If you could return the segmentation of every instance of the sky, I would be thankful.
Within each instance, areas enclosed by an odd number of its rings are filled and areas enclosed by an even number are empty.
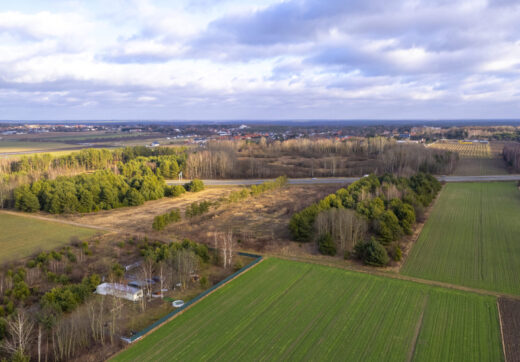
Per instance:
[[[520,119],[520,1],[514,0],[391,0],[192,0],[98,0],[80,1],[0,0],[0,120],[235,120],[374,119]]]

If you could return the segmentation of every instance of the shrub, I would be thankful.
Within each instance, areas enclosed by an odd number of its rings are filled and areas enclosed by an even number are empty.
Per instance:
[[[368,265],[375,266],[384,266],[388,264],[389,260],[388,254],[385,248],[378,242],[372,237],[369,241],[363,242],[356,244],[355,249],[355,253],[358,258]]]
[[[171,187],[169,192],[169,196],[176,197],[177,197],[181,195],[186,192],[186,189],[181,185],[175,185]]]
[[[199,179],[194,179],[188,183],[184,186],[187,191],[192,192],[198,192],[204,190],[205,187],[203,182]]]
[[[395,247],[393,253],[393,257],[394,261],[401,261],[402,259],[402,251],[399,245],[395,245]]]
[[[205,289],[207,289],[210,285],[208,278],[206,276],[202,276],[200,279],[200,286]]]
[[[318,238],[318,247],[321,254],[334,256],[335,254],[336,256],[336,247],[330,233],[325,233]]]
[[[201,215],[209,211],[209,207],[211,206],[211,202],[207,201],[202,201],[199,203],[195,202],[188,206],[185,213],[186,217],[190,218],[196,216]]]
[[[243,189],[239,191],[235,191],[231,192],[228,198],[228,201],[232,203],[235,202],[242,200],[250,196],[251,192],[251,191],[246,188]]]
[[[153,221],[152,228],[159,231],[165,228],[168,224],[172,223],[177,222],[181,219],[180,213],[178,209],[174,209],[168,213],[156,216]]]

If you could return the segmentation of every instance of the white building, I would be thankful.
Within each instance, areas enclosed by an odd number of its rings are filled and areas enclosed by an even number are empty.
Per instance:
[[[126,299],[132,301],[139,301],[143,296],[143,291],[140,289],[125,285],[116,283],[103,283],[98,285],[96,289],[96,293],[102,295],[111,295],[120,298]]]

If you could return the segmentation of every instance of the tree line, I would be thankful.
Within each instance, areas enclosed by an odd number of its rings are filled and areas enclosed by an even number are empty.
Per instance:
[[[303,242],[316,241],[321,254],[334,255],[339,251],[348,257],[353,254],[371,265],[384,265],[388,263],[388,253],[395,259],[399,259],[401,254],[398,242],[403,235],[412,233],[415,222],[423,217],[425,208],[431,203],[441,188],[440,183],[430,174],[419,173],[408,178],[386,174],[380,177],[373,175],[363,178],[293,215],[290,221],[289,228],[294,240]],[[374,262],[373,255],[379,255],[378,261]]]
[[[228,178],[273,177],[284,175],[291,177],[340,176],[357,176],[370,173],[394,173],[405,176],[409,176],[418,172],[451,174],[458,160],[458,154],[451,151],[426,148],[418,144],[403,144],[384,137],[371,137],[369,138],[353,138],[344,140],[326,139],[298,139],[268,142],[264,138],[258,142],[246,141],[211,141],[204,147],[189,153],[186,163],[186,173],[187,177],[208,178]]]

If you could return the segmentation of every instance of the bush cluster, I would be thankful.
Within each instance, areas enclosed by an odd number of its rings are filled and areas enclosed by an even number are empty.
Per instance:
[[[411,234],[417,217],[422,215],[424,208],[430,204],[441,188],[440,183],[431,175],[420,173],[409,178],[386,175],[379,177],[372,175],[363,178],[312,205],[293,215],[290,221],[289,228],[294,240],[305,242],[316,240],[320,251],[325,254],[334,255],[335,251],[327,235],[315,235],[314,221],[319,213],[332,208],[347,208],[352,209],[367,221],[370,227],[370,231],[375,237],[374,242],[389,247],[392,242],[398,240],[405,234]],[[364,260],[365,253],[355,253]],[[366,262],[374,265],[369,257]]]
[[[286,185],[288,181],[287,177],[285,176],[280,176],[274,180],[265,182],[259,185],[252,185],[251,188],[251,195],[255,196],[269,190],[280,188]]]
[[[153,221],[152,228],[159,231],[162,230],[169,224],[180,221],[181,217],[180,213],[178,209],[174,209],[174,210],[164,214],[156,216]]]
[[[190,192],[198,192],[204,190],[205,186],[202,180],[197,179],[193,179],[193,180],[186,184],[184,186],[185,189]]]
[[[42,296],[40,303],[43,308],[49,308],[59,313],[72,311],[77,306],[84,302],[88,296],[92,294],[96,289],[97,285],[101,283],[100,275],[94,274],[83,279],[81,283],[66,285],[54,288]]]
[[[189,205],[186,210],[185,214],[187,218],[190,218],[201,215],[209,211],[209,207],[211,206],[211,202],[207,201],[202,201],[200,202],[195,202]]]

